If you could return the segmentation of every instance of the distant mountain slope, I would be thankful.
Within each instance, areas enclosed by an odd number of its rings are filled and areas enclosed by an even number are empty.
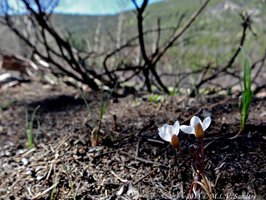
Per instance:
[[[257,34],[257,39],[249,34],[247,44],[254,54],[259,55],[264,49],[266,42],[266,38],[262,36],[266,33],[266,6],[265,1],[261,0],[226,0],[222,1],[218,0],[212,0],[203,14],[184,36],[187,40],[182,42],[168,53],[169,59],[171,59],[173,64],[183,66],[196,67],[209,61],[222,62],[230,55],[232,50],[236,47],[241,31],[241,19],[238,13],[242,11],[246,11],[254,15],[253,31]],[[73,44],[78,48],[83,48],[92,49],[95,44],[95,36],[99,31],[100,35],[99,42],[105,43],[105,48],[115,46],[119,20],[123,19],[123,24],[121,43],[131,37],[137,35],[137,24],[134,13],[131,11],[125,13],[122,17],[118,15],[102,16],[91,16],[71,15],[55,14],[52,18],[54,26],[58,28],[64,36],[71,35]],[[145,18],[145,30],[153,28],[156,28],[157,19],[160,18],[162,27],[175,26],[178,22],[181,15],[185,15],[181,25],[187,20],[200,4],[203,0],[199,1],[191,0],[165,0],[153,4],[148,7]],[[8,31],[5,27],[0,26],[0,51],[22,52],[20,42],[14,38],[13,34]],[[170,33],[161,37],[165,40]],[[151,41],[151,37],[147,37],[147,42]]]

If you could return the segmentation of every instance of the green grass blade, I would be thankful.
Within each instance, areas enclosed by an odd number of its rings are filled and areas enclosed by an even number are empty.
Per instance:
[[[28,120],[28,113],[26,113],[26,123],[27,131],[26,129],[27,136],[28,148],[30,149],[34,148],[33,132],[33,123],[37,112],[40,107],[41,106],[37,106],[34,110],[31,116],[31,119],[29,123]]]
[[[243,82],[242,97],[241,105],[240,109],[241,115],[241,130],[243,130],[245,126],[246,121],[247,121],[250,110],[251,100],[252,102],[253,93],[251,87],[252,80],[251,77],[251,68],[250,63],[248,57],[245,53],[242,47],[242,52],[244,59],[244,69]]]

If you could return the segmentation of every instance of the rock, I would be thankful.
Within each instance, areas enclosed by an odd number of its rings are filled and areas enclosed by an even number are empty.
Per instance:
[[[21,161],[23,165],[27,165],[29,162],[26,158],[22,158]]]

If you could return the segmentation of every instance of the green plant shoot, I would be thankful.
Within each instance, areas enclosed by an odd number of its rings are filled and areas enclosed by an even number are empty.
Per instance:
[[[9,109],[10,106],[13,106],[11,105],[17,101],[14,100],[10,100],[12,101],[8,101],[0,104],[0,111],[4,111],[8,109]]]
[[[68,179],[70,188],[73,195],[73,200],[76,200],[76,195],[77,197],[76,191],[74,187],[74,183],[71,177],[70,172],[70,171],[65,163],[61,160],[62,166],[63,164],[63,169],[64,169]]]
[[[241,119],[240,132],[242,132],[244,130],[246,121],[247,121],[249,113],[251,103],[253,95],[253,93],[251,89],[251,69],[250,64],[248,58],[243,49],[242,50],[244,58],[244,67],[243,84],[242,93],[242,97],[240,105],[240,111]]]
[[[107,102],[109,101],[109,97],[106,101],[105,103],[104,99],[104,95],[103,84],[101,87],[101,100],[99,108],[99,114],[98,123],[96,127],[92,130],[92,143],[93,145],[91,146],[97,146],[99,142],[99,134],[101,127],[103,117],[106,111]]]
[[[92,111],[88,102],[85,95],[82,90],[77,87],[85,104],[88,112],[88,114],[93,112]]]
[[[56,199],[55,195],[56,196],[57,189],[58,183],[59,185],[60,177],[59,179],[58,174],[56,174],[55,179],[55,183],[50,196],[50,200],[52,200]]]
[[[164,101],[164,97],[161,95],[155,94],[151,94],[149,97],[149,101],[152,102],[156,103]]]
[[[97,146],[99,142],[99,134],[101,127],[103,117],[106,111],[106,108],[109,101],[115,88],[116,88],[116,84],[114,87],[111,91],[109,96],[105,99],[104,96],[104,92],[103,83],[101,86],[101,98],[99,107],[99,111],[98,122],[96,126],[94,128],[91,133],[91,138],[92,146]],[[86,98],[83,92],[80,89],[80,93],[84,102],[85,102],[88,112],[89,113],[91,112],[92,114],[92,111]]]
[[[31,116],[31,119],[29,123],[28,120],[28,111],[26,114],[26,126],[27,142],[28,148],[30,149],[34,148],[33,130],[33,123],[37,112],[40,107],[41,106],[37,106],[34,110]]]

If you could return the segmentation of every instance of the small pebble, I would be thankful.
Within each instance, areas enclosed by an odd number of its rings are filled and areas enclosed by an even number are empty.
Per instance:
[[[23,164],[23,165],[27,165],[28,164],[28,160],[26,158],[22,158],[21,161]]]
[[[30,170],[31,169],[27,170],[25,174],[28,175],[29,175],[33,172]]]
[[[19,149],[17,152],[17,154],[22,154],[26,152],[28,150],[26,149]]]
[[[124,184],[116,193],[117,196],[121,196],[126,192],[126,188]]]
[[[1,152],[0,153],[1,158],[2,156],[9,157],[11,155],[10,151],[6,150]]]
[[[44,178],[46,176],[39,176],[41,175],[37,176],[36,178],[38,181]]]

